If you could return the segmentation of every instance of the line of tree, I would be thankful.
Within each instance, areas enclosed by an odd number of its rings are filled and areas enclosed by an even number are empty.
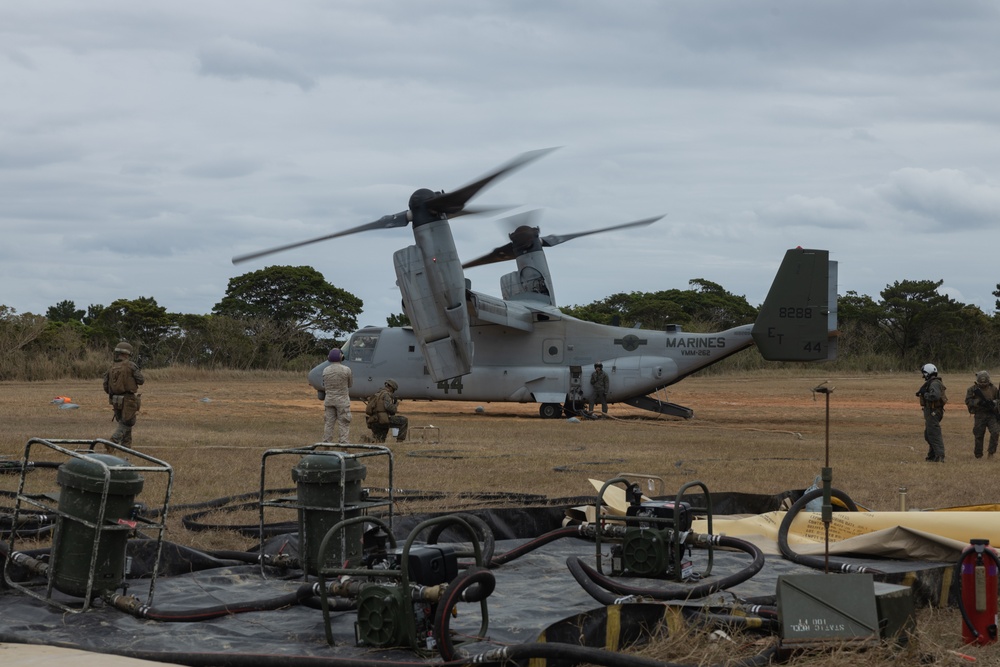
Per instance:
[[[136,358],[144,368],[182,365],[213,369],[265,370],[309,368],[337,342],[357,328],[357,319],[364,305],[360,298],[327,282],[319,271],[307,266],[272,266],[230,279],[224,296],[207,315],[170,313],[152,297],[116,300],[108,305],[90,305],[84,310],[68,299],[49,307],[44,316],[30,313],[18,314],[13,308],[0,304],[0,380],[35,380],[62,377],[96,377],[106,370],[110,351],[118,341],[129,341],[136,350]]]
[[[123,339],[133,344],[144,367],[186,366],[213,369],[305,370],[356,329],[363,302],[358,297],[327,282],[317,270],[304,266],[273,266],[232,278],[222,298],[207,315],[170,313],[151,297],[117,300],[108,305],[91,305],[83,310],[67,299],[49,307],[44,315],[19,314],[11,307],[0,304],[0,380],[36,380],[68,377],[94,378],[105,371],[111,347]],[[859,371],[914,369],[929,361],[949,370],[993,368],[1000,362],[1000,350],[996,343],[1000,327],[1000,283],[994,293],[996,309],[990,316],[976,306],[964,304],[938,292],[943,281],[907,280],[887,285],[877,299],[850,291],[838,298],[839,348],[837,367]],[[695,278],[687,290],[619,293],[588,304],[562,308],[567,314],[590,321],[654,329],[675,325],[689,331],[717,331],[753,322],[759,309],[714,282]],[[408,324],[404,313],[387,317],[390,327]]]
[[[838,367],[858,371],[912,370],[929,361],[942,368],[961,369],[985,369],[1000,365],[1000,283],[992,294],[996,298],[994,314],[987,314],[977,306],[965,304],[939,292],[943,280],[903,280],[887,285],[877,299],[851,291],[838,297]],[[587,305],[562,308],[566,313],[585,320],[658,329],[672,323],[694,332],[717,331],[753,322],[759,312],[741,296],[736,296],[707,279],[690,280],[690,290],[619,293]]]

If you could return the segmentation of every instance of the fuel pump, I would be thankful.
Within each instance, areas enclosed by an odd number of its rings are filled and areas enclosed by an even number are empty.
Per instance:
[[[322,567],[318,570],[319,589],[323,591],[322,605],[328,643],[333,643],[328,597],[354,598],[358,614],[355,629],[357,645],[375,648],[407,647],[419,654],[439,653],[446,661],[456,658],[456,645],[485,638],[488,625],[486,598],[494,591],[495,579],[486,567],[478,540],[470,525],[459,516],[445,516],[428,520],[415,527],[402,547],[398,547],[387,525],[376,517],[353,517],[334,525],[325,536],[319,548],[320,562],[325,562],[328,549],[339,540],[339,532],[352,529],[355,524],[366,522],[376,526],[365,532],[365,548],[360,567],[348,568]],[[454,545],[415,544],[416,538],[426,529],[448,523],[455,524],[470,536],[473,548],[471,553],[457,549]],[[479,602],[481,623],[478,633],[464,632],[458,640],[450,628],[451,619],[457,615],[457,602]],[[459,572],[458,557],[473,555],[475,565]]]
[[[691,579],[695,574],[688,541],[695,513],[707,514],[709,529],[711,533],[711,496],[703,483],[695,481],[684,485],[678,492],[675,500],[652,500],[644,498],[638,484],[628,484],[625,491],[626,502],[624,528],[618,531],[621,540],[611,546],[611,574],[615,576],[628,576],[652,578],[665,578],[681,581]],[[691,504],[680,499],[691,486],[699,486],[704,493],[708,504],[708,508],[693,508]],[[599,510],[604,501],[604,493],[611,484],[629,481],[624,478],[616,478],[605,483],[599,495]],[[708,569],[700,576],[710,575],[713,559],[712,542],[708,540]],[[597,563],[600,568],[600,536],[597,540]]]

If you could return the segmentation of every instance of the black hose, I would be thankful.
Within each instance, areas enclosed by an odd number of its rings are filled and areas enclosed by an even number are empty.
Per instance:
[[[816,569],[827,569],[827,558],[797,554],[789,547],[787,539],[789,529],[794,518],[808,502],[823,495],[824,489],[814,489],[803,494],[791,507],[786,513],[780,525],[777,538],[779,548],[784,557],[792,562]],[[861,565],[850,564],[844,561],[829,560],[829,565],[835,566],[837,570],[843,573],[860,573],[883,574],[880,570]],[[844,502],[850,512],[858,512],[857,507],[852,499],[845,493],[837,489],[831,489],[831,496],[835,497]]]
[[[490,568],[496,568],[547,544],[557,539],[565,537],[574,537],[580,535],[578,527],[566,527],[554,530],[537,537],[502,554],[496,556],[487,562]]]
[[[445,661],[455,660],[457,656],[451,636],[450,627],[451,612],[458,601],[477,602],[484,600],[494,591],[496,583],[494,575],[489,570],[478,567],[471,567],[450,583],[444,595],[437,605],[434,616],[433,634],[440,654]]]
[[[538,658],[556,661],[560,664],[591,664],[606,667],[693,667],[688,664],[660,661],[633,655],[614,652],[596,648],[557,643],[529,643],[505,647],[474,657],[474,665],[508,665],[514,662],[524,663],[529,660]],[[768,664],[777,651],[777,645],[770,645],[757,655],[732,663],[727,663],[728,667],[749,667]]]
[[[716,591],[729,588],[749,579],[761,570],[765,562],[764,556],[760,549],[751,543],[734,537],[720,536],[716,538],[718,546],[736,548],[753,556],[753,561],[745,568],[735,573],[713,581],[709,581],[693,586],[674,586],[667,588],[647,588],[624,585],[601,574],[584,563],[579,557],[571,556],[567,559],[567,565],[573,575],[586,591],[593,596],[593,588],[583,584],[587,579],[604,589],[620,595],[630,595],[659,600],[696,599],[704,597]],[[595,597],[599,602],[606,604],[607,596]]]
[[[495,537],[491,528],[482,518],[470,513],[455,513],[454,516],[463,520],[478,531],[481,544],[481,551],[483,564],[489,563],[493,557],[495,549]],[[433,526],[429,532],[426,540],[426,544],[436,544],[444,530],[455,527],[454,524],[442,523]],[[469,540],[477,539],[475,535],[468,535]]]
[[[197,667],[428,667],[428,662],[420,660],[384,660],[325,655],[319,656],[289,655],[285,654],[237,653],[231,651],[217,652],[184,652],[156,651],[125,648],[114,648],[100,651],[105,654],[122,656],[138,659]],[[13,643],[32,643],[41,645],[75,649],[79,650],[80,645],[70,642],[26,642],[22,636],[0,632],[0,642]],[[469,665],[470,660],[458,660],[447,663],[433,663],[434,667],[464,667]]]
[[[250,564],[256,564],[260,562],[260,552],[249,552],[234,550],[211,550],[202,552],[214,558],[225,560],[230,560]]]
[[[327,605],[328,611],[335,612],[341,612],[355,610],[357,609],[357,600],[339,597],[328,598]],[[306,607],[311,609],[322,610],[322,602],[320,597],[313,596],[300,601],[301,606]]]
[[[245,612],[268,611],[299,604],[315,594],[314,584],[302,584],[295,592],[264,600],[251,601],[200,608],[176,610],[167,610],[141,605],[128,609],[112,602],[115,607],[136,617],[165,622],[197,622]]]

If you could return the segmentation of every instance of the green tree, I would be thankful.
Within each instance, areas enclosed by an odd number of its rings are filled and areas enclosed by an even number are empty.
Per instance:
[[[98,304],[90,304],[87,309],[86,313],[82,319],[84,324],[89,325],[93,324],[100,318],[101,314],[105,309],[105,306]]]
[[[70,300],[62,300],[55,305],[49,307],[46,312],[46,318],[51,322],[82,322],[86,312],[83,310],[77,309],[74,302]]]
[[[937,291],[944,280],[903,280],[889,285],[881,292],[883,312],[878,325],[884,330],[901,361],[914,363],[921,358],[937,357],[942,364],[952,351],[950,344],[961,331],[959,313],[964,305]]]
[[[399,327],[410,326],[411,323],[408,317],[405,313],[400,313],[396,314],[392,314],[387,317],[387,323],[389,327]]]
[[[110,346],[121,340],[126,340],[136,348],[137,354],[156,355],[160,345],[170,329],[171,319],[164,307],[159,306],[153,297],[140,297],[134,300],[120,299],[116,300],[107,307],[98,309],[91,305],[91,309],[95,314],[91,327],[104,344]]]
[[[24,349],[42,334],[46,326],[46,320],[43,316],[26,313],[18,315],[15,309],[0,304],[0,379],[4,380],[19,378],[26,370]]]
[[[357,329],[357,318],[363,307],[362,300],[350,293],[327,282],[321,273],[308,266],[272,266],[230,279],[224,298],[213,307],[213,313],[239,319],[265,319],[291,326],[294,330],[305,333],[326,332],[336,337]]]
[[[650,293],[644,292],[618,293],[587,305],[566,307],[562,309],[566,314],[585,320],[607,324],[618,322],[625,326],[639,325],[651,329],[663,329],[669,324],[691,326],[696,330],[711,330],[726,329],[752,322],[758,310],[749,305],[744,296],[734,296],[717,284],[703,279],[694,279],[689,282],[696,289],[682,290],[674,289]]]
[[[838,355],[841,359],[853,358],[857,367],[866,370],[874,370],[883,366],[882,358],[887,352],[895,356],[896,352],[886,333],[880,326],[884,313],[882,305],[867,295],[860,295],[855,291],[849,291],[844,295],[838,296],[838,307],[837,316],[840,335],[838,342]]]

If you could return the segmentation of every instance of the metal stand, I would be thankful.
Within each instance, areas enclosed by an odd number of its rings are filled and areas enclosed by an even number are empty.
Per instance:
[[[173,469],[166,463],[137,451],[106,440],[47,439],[31,438],[26,445],[21,465],[21,472],[12,521],[12,526],[18,526],[22,505],[29,505],[58,517],[58,523],[74,522],[93,532],[89,574],[81,606],[71,606],[54,598],[53,573],[59,565],[56,561],[57,548],[52,550],[52,560],[49,564],[49,575],[44,594],[37,593],[26,586],[12,580],[9,572],[12,562],[9,558],[4,562],[3,575],[7,584],[29,595],[70,613],[79,613],[87,610],[92,603],[98,555],[103,534],[114,531],[137,532],[150,531],[155,534],[156,551],[146,604],[151,607],[159,565],[173,479]],[[103,488],[94,522],[72,515],[58,508],[58,492],[32,493],[26,490],[26,474],[35,468],[31,463],[31,449],[35,445],[50,449],[70,459],[84,459],[103,473]],[[167,476],[163,501],[156,520],[141,519],[112,521],[105,518],[109,489],[112,483],[112,474],[120,471],[135,473],[161,473]],[[123,456],[143,460],[147,465],[109,466],[99,459],[90,456],[97,444],[103,445],[107,451],[115,451]],[[12,528],[8,544],[10,553],[14,553],[17,530]],[[66,446],[82,446],[88,449],[75,451]]]
[[[823,494],[822,517],[824,528],[825,555],[824,560],[824,573],[829,573],[829,540],[830,525],[832,521],[832,501],[831,497],[832,481],[832,469],[830,465],[830,449],[829,445],[830,427],[830,394],[834,391],[834,387],[825,387],[827,381],[811,390],[815,393],[825,394],[826,402],[825,435],[825,465],[822,469]]]

